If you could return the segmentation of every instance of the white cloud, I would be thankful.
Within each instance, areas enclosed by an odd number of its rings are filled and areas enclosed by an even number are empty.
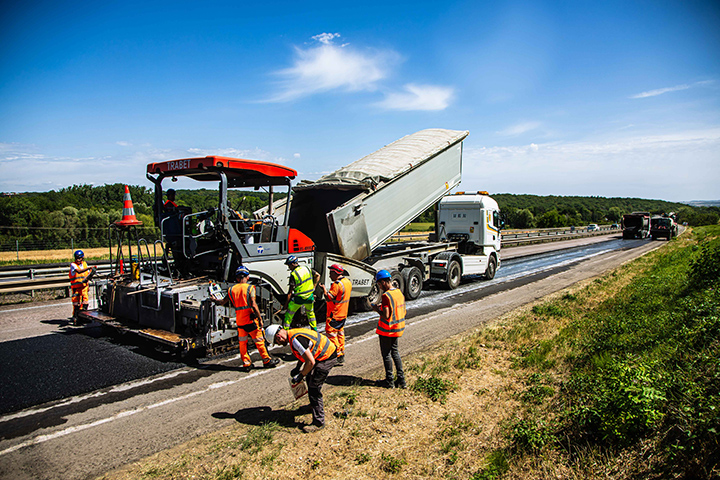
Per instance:
[[[383,101],[376,103],[379,107],[390,110],[417,111],[434,111],[443,110],[448,107],[454,96],[454,90],[449,87],[445,87],[429,85],[422,85],[408,84],[404,86],[404,92],[394,92],[388,93]]]
[[[335,90],[348,91],[374,91],[377,87],[377,82],[388,75],[388,65],[398,59],[398,55],[390,51],[368,51],[362,52],[349,48],[347,44],[339,46],[333,44],[333,40],[340,34],[323,34],[312,37],[320,44],[306,49],[296,47],[295,56],[292,67],[276,72],[285,79],[281,82],[281,91],[266,101],[273,102],[285,102],[323,92]]]
[[[117,141],[116,143],[117,145],[125,147],[131,146],[133,145],[129,142],[125,141]]]
[[[294,153],[293,156],[293,158],[297,159],[301,158],[301,154],[299,153]]]
[[[324,33],[317,35],[311,38],[323,44],[327,45],[331,44],[333,39],[341,37],[339,33]]]
[[[636,99],[643,98],[652,97],[660,95],[671,92],[686,90],[697,86],[701,86],[711,84],[715,82],[711,80],[696,82],[692,84],[684,84],[671,87],[662,88],[639,93],[631,96],[628,98]]]
[[[540,127],[541,123],[539,122],[533,121],[531,122],[526,122],[513,125],[501,131],[497,132],[499,135],[508,136],[514,136],[522,134],[536,129]]]
[[[677,201],[696,199],[720,199],[720,190],[717,186],[720,175],[720,164],[717,160],[717,153],[720,149],[720,127],[705,130],[689,131],[670,134],[629,137],[607,141],[597,140],[582,142],[533,144],[502,147],[473,148],[467,145],[464,150],[463,185],[466,190],[488,190],[493,192],[526,193],[542,195],[565,195],[654,198]]]

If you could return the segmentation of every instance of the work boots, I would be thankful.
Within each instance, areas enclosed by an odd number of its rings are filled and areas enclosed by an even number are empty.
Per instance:
[[[272,358],[266,362],[263,363],[263,368],[273,368],[277,366],[280,362],[280,360],[274,357]]]

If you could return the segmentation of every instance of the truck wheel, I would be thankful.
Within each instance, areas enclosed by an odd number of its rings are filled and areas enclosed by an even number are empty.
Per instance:
[[[419,268],[415,266],[403,269],[401,273],[403,277],[405,285],[405,297],[409,300],[413,300],[419,297],[422,291],[423,281],[422,274]]]
[[[461,279],[461,271],[460,264],[455,260],[451,260],[448,266],[447,273],[447,277],[445,285],[447,289],[451,290],[456,288],[459,286]]]
[[[488,280],[492,280],[494,278],[497,268],[497,261],[495,257],[496,256],[490,256],[485,274],[485,278]]]
[[[405,283],[403,275],[397,270],[391,270],[391,283],[393,287],[398,289],[402,292],[406,291],[405,290]]]
[[[380,294],[379,287],[375,283],[370,292],[367,296],[354,299],[352,297],[351,300],[356,300],[355,305],[356,311],[364,312],[368,312],[372,310],[371,304],[379,303],[380,299]]]

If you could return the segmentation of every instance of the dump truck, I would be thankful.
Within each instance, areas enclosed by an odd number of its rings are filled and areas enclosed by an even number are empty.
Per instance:
[[[485,193],[445,195],[461,182],[462,142],[469,132],[433,129],[411,134],[315,182],[302,182],[293,187],[296,170],[269,162],[214,156],[173,160],[148,164],[146,176],[155,186],[154,219],[160,230],[160,239],[151,243],[134,235],[133,226],[109,226],[116,245],[127,245],[111,254],[112,274],[95,282],[99,308],[82,313],[82,317],[158,342],[178,351],[205,350],[209,356],[227,351],[237,344],[234,309],[216,305],[209,299],[222,297],[233,282],[235,270],[242,264],[250,270],[250,282],[256,285],[257,299],[265,324],[280,323],[280,312],[289,291],[289,272],[284,262],[289,254],[321,273],[320,283],[331,285],[327,267],[336,262],[348,271],[353,286],[351,308],[365,310],[380,297],[373,277],[380,268],[391,270],[394,284],[410,299],[417,298],[426,282],[440,282],[452,289],[458,286],[462,275],[479,274],[492,278],[500,264],[499,206]],[[183,178],[217,186],[217,205],[195,213],[184,207],[168,208],[162,203],[165,184]],[[387,239],[439,200],[436,231],[434,241],[386,244]],[[267,205],[249,216],[228,203],[230,189],[267,192]],[[324,302],[315,302],[321,311]]]
[[[632,212],[634,213],[623,215],[621,224],[623,232],[623,239],[629,239],[638,238],[643,239],[648,237],[650,232],[650,212]]]
[[[659,238],[666,238],[668,241],[677,235],[678,227],[672,217],[662,215],[664,216],[653,216],[650,221],[650,235],[653,240],[657,240]]]
[[[418,298],[424,283],[440,283],[451,289],[459,286],[462,275],[480,274],[492,279],[500,263],[500,222],[498,204],[485,192],[447,196],[448,192],[460,184],[462,171],[462,142],[470,132],[441,129],[428,129],[404,137],[316,181],[303,181],[293,188],[294,194],[289,213],[291,227],[297,229],[315,241],[318,249],[360,261],[377,269],[385,269],[391,272],[393,284],[404,292],[406,299]],[[386,243],[387,239],[439,201],[434,239],[421,242]],[[373,303],[379,291],[375,289],[366,300]]]

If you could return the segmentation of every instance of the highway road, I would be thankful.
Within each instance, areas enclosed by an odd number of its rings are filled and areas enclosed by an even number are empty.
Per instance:
[[[132,338],[108,336],[100,326],[68,327],[66,322],[72,307],[65,301],[0,308],[0,357],[2,388],[0,392],[0,478],[72,479],[93,477],[133,461],[236,422],[255,424],[272,419],[279,408],[293,401],[286,379],[294,362],[283,361],[277,369],[240,372],[238,355],[182,362]],[[403,356],[422,350],[442,339],[469,330],[518,307],[587,278],[591,278],[664,244],[647,240],[620,240],[617,234],[502,250],[503,265],[493,281],[467,278],[456,291],[428,290],[408,306],[407,328],[400,345]],[[332,370],[328,385],[346,385],[378,378],[381,364],[374,327],[376,315],[367,313],[350,316],[346,329],[348,345],[345,365]],[[287,359],[287,351],[275,347],[271,353]]]

